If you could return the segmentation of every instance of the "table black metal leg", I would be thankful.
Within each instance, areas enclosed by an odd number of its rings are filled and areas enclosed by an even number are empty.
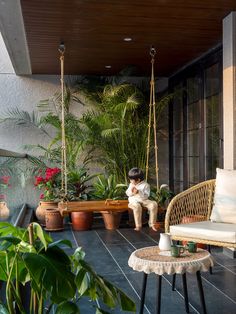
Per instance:
[[[147,274],[145,273],[143,273],[143,280],[142,287],[141,296],[140,305],[140,309],[139,313],[142,314],[143,314],[144,305],[145,297],[146,288],[147,278]]]
[[[202,281],[200,271],[197,271],[196,273],[198,286],[200,298],[201,303],[203,311],[204,314],[207,314],[205,301],[203,289],[202,285]]]
[[[172,291],[175,291],[175,286],[176,278],[176,274],[173,274],[172,279]]]
[[[162,277],[161,275],[157,275],[157,292],[158,290],[157,299],[157,304],[156,313],[159,314],[161,313],[161,291],[162,281]]]
[[[184,294],[185,306],[186,312],[189,313],[189,306],[188,295],[187,286],[186,273],[185,273],[183,274],[182,274],[183,290]]]

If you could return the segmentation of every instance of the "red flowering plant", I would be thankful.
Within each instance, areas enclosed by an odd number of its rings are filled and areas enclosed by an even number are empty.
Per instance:
[[[10,187],[10,182],[9,184],[10,176],[1,176],[0,179],[0,192],[4,189],[8,189],[6,188]],[[2,200],[3,202],[5,198],[5,194],[0,194],[0,203]]]
[[[46,174],[42,175],[42,171],[40,171],[40,175],[35,177],[35,181],[34,185],[40,189],[43,193],[40,194],[40,199],[46,201],[54,201],[58,199],[59,197],[60,189],[61,185],[60,176],[61,171],[59,168],[55,167],[56,168],[46,168],[45,173]]]

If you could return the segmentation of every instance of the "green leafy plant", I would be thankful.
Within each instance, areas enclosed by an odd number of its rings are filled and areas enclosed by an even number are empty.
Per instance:
[[[169,191],[169,186],[166,184],[162,184],[158,190],[155,188],[151,187],[150,198],[151,199],[156,201],[158,205],[158,209],[157,220],[159,222],[164,222],[165,219],[166,209],[170,201],[174,196],[175,195],[170,189]]]
[[[67,240],[60,240],[55,242],[41,229],[40,225],[34,223],[30,225],[28,229],[24,229],[12,226],[11,224],[1,222],[0,227],[0,280],[5,282],[6,302],[0,301],[0,312],[6,314],[14,314],[19,312],[22,314],[30,313],[39,314],[48,314],[53,312],[57,314],[76,314],[80,313],[80,302],[82,298],[88,301],[88,306],[91,304],[90,299],[94,301],[99,300],[110,308],[119,307],[124,311],[135,311],[135,303],[119,289],[104,278],[98,275],[84,259],[85,253],[78,247],[70,257],[61,246],[72,248],[72,244]],[[21,286],[27,283],[30,283],[30,297],[31,299],[29,309],[24,305],[20,291]],[[96,313],[109,313],[100,308],[95,301],[93,305],[96,309]]]
[[[83,89],[83,86],[79,86],[87,96],[87,103],[94,108],[86,111],[83,116],[81,122],[85,127],[84,133],[86,134],[86,147],[91,146],[94,150],[93,159],[102,164],[108,174],[115,174],[120,182],[127,182],[127,174],[130,169],[135,166],[145,170],[146,163],[146,157],[149,109],[147,105],[148,101],[145,94],[136,86],[132,84],[123,82],[116,85],[107,84],[92,91],[88,88]],[[156,120],[158,124],[162,111],[170,101],[172,95],[166,95],[157,101],[156,112]],[[151,146],[150,151],[153,151]]]
[[[117,183],[117,179],[115,175],[111,175],[107,177],[103,175],[98,176],[96,183],[95,181],[93,185],[92,197],[96,199],[106,200],[107,199],[115,199],[113,200],[119,199],[123,199],[127,198],[126,193],[125,195],[125,190],[128,186],[125,184],[119,184]]]
[[[93,106],[93,110],[88,110],[83,116],[81,122],[84,126],[84,132],[87,138],[86,144],[94,149],[93,159],[101,163],[109,174],[115,174],[119,181],[127,182],[127,171],[135,165],[141,168],[144,168],[146,157],[146,149],[147,127],[148,124],[147,115],[142,105],[145,101],[142,92],[132,84],[123,84],[115,86],[106,85],[101,92],[98,90],[94,93],[88,93],[88,101]]]
[[[152,187],[151,189],[150,198],[154,200],[158,203],[159,206],[164,207],[166,206],[169,201],[173,198],[175,194],[170,190],[168,185],[166,184],[162,184],[158,190],[156,188]]]
[[[91,175],[88,174],[88,170],[83,166],[75,170],[69,171],[67,176],[68,182],[68,190],[67,199],[71,201],[76,200],[82,199],[87,200],[90,196],[89,190],[91,187],[88,182],[92,180],[95,177],[97,177],[97,174]]]

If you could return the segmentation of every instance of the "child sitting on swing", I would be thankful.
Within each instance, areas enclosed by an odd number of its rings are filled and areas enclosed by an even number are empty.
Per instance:
[[[150,185],[144,181],[144,174],[142,170],[138,168],[132,168],[128,173],[128,177],[130,181],[129,187],[126,191],[128,198],[129,203],[128,207],[132,209],[134,214],[135,228],[136,231],[140,231],[142,227],[142,206],[146,207],[149,212],[149,227],[154,231],[158,231],[155,227],[157,216],[157,209],[158,207],[156,202],[148,199],[150,195]]]

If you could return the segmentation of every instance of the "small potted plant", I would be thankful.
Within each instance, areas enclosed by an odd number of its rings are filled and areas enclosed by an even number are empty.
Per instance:
[[[83,166],[77,169],[74,169],[68,172],[68,186],[67,199],[69,202],[78,201],[86,201],[89,199],[89,195],[88,190],[90,187],[87,182],[91,180],[98,175],[89,175],[87,169]],[[73,230],[82,231],[88,230],[92,228],[93,218],[93,212],[85,211],[73,211],[71,215],[72,226]]]
[[[158,190],[155,188],[151,188],[150,198],[156,201],[158,205],[158,210],[156,227],[160,229],[164,228],[164,224],[166,212],[167,207],[171,199],[173,198],[174,194],[169,188],[170,187],[166,184],[162,184]]]
[[[35,181],[34,185],[42,192],[40,195],[40,200],[39,205],[36,210],[36,216],[39,221],[40,225],[45,225],[45,218],[46,210],[51,209],[57,209],[58,207],[59,196],[60,192],[61,182],[60,169],[56,167],[54,168],[48,168],[50,167],[46,168],[44,172],[41,170],[39,171],[39,175],[35,177]]]
[[[97,180],[93,185],[92,198],[99,200],[106,200],[107,202],[111,200],[122,200],[127,199],[125,192],[126,187],[127,189],[127,185],[123,184],[118,184],[115,175],[111,175],[107,177],[105,175],[102,175],[98,176]],[[120,223],[122,212],[120,211],[113,212],[111,211],[101,211],[104,221],[105,227],[109,230],[113,230],[118,228]],[[127,209],[128,207],[128,202],[127,204]]]

